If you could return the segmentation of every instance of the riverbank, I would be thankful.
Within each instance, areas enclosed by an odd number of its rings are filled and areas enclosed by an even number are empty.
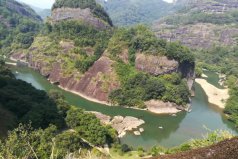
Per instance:
[[[225,108],[225,104],[227,100],[229,97],[228,89],[220,89],[209,83],[204,79],[199,78],[195,80],[202,88],[205,92],[208,98],[208,102],[217,106],[223,109]]]

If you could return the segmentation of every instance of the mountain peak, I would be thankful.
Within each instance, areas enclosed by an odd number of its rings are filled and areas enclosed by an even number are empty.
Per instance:
[[[56,0],[52,8],[52,17],[53,22],[56,22],[64,20],[79,20],[94,26],[94,27],[102,29],[103,28],[107,28],[113,26],[112,22],[110,18],[101,5],[97,4],[95,0],[86,0],[88,1],[82,0]]]

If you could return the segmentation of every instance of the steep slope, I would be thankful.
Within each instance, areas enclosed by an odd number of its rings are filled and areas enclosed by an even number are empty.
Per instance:
[[[31,44],[33,41],[33,36],[38,32],[39,28],[39,24],[41,23],[41,19],[29,6],[22,4],[19,3],[13,0],[1,0],[0,3],[0,22],[1,20],[0,27],[0,54],[8,54],[12,50],[20,48],[28,48]]]
[[[107,2],[104,0],[97,0],[100,4],[104,6],[105,9],[109,14],[112,19],[113,23],[118,26],[126,26],[138,24],[140,23],[147,24],[168,14],[176,10],[174,5],[172,4],[166,3],[165,1],[161,0],[112,0],[108,0]]]

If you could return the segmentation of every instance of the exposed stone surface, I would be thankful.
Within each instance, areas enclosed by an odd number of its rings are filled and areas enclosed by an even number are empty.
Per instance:
[[[234,27],[230,26],[232,27],[226,28],[225,26],[221,26],[207,23],[199,23],[188,25],[183,25],[175,27],[175,26],[172,27],[163,23],[159,22],[154,24],[153,29],[156,32],[157,36],[168,41],[174,42],[175,41],[181,41],[182,44],[193,48],[210,48],[214,45],[219,45],[220,43],[228,46],[237,44],[236,43],[236,38],[234,37],[238,37],[238,29]]]
[[[155,75],[160,75],[175,72],[177,71],[178,67],[179,66],[177,61],[173,60],[170,60],[165,56],[158,57],[160,56],[147,55],[139,53],[139,54],[136,55],[136,62],[135,60],[136,69],[142,71]]]
[[[148,110],[154,113],[161,114],[172,114],[180,112],[181,110],[185,110],[185,108],[181,106],[179,106],[174,103],[169,102],[165,102],[158,100],[152,100],[145,102],[145,106],[146,105]]]
[[[237,137],[235,138],[226,140],[218,143],[211,146],[197,149],[193,150],[187,151],[180,153],[168,155],[162,155],[158,157],[153,157],[150,159],[237,159],[238,153],[238,139]]]
[[[233,24],[222,25],[218,24],[204,23],[199,23],[195,21],[191,23],[187,24],[186,22],[183,24],[172,25],[168,23],[163,19],[154,23],[152,28],[156,32],[157,36],[168,41],[181,41],[181,43],[192,48],[210,48],[215,45],[217,46],[222,45],[229,46],[237,44],[238,32],[237,26]],[[211,1],[203,0],[184,0],[188,2],[182,2],[188,5],[188,11],[181,13],[177,13],[177,15],[185,16],[185,17],[197,12],[202,12],[208,15],[212,15],[210,14],[216,15],[217,18],[221,17],[221,22],[225,20],[223,16],[225,14],[229,11],[238,10],[238,0],[209,0]]]
[[[90,112],[94,114],[95,114],[98,119],[103,123],[101,124],[108,124],[112,126],[116,131],[117,129],[118,134],[119,137],[123,137],[126,133],[126,131],[131,131],[135,130],[137,131],[134,131],[136,135],[140,135],[144,130],[143,128],[140,128],[138,132],[138,127],[145,123],[143,120],[133,117],[128,116],[124,117],[120,116],[116,116],[112,118],[109,116],[103,114],[99,112]]]
[[[53,23],[58,22],[64,20],[76,20],[83,21],[83,22],[91,25],[99,29],[106,29],[110,27],[107,23],[100,19],[94,16],[91,11],[90,8],[83,9],[79,8],[57,8],[52,11],[52,14],[51,18]]]
[[[78,92],[89,97],[94,98],[100,101],[108,101],[108,95],[112,90],[117,88],[118,86],[119,88],[119,83],[116,78],[114,71],[112,67],[113,61],[111,61],[108,57],[102,56],[99,60],[95,62],[93,66],[78,80],[72,75],[68,77],[64,77],[62,71],[62,67],[60,63],[58,62],[53,63],[51,68],[49,65],[51,64],[40,61],[29,60],[29,66],[36,70],[37,70],[44,76],[48,77],[51,83],[59,84],[61,87],[66,89],[70,91]]]
[[[91,111],[91,113],[93,113],[99,120],[100,118],[100,120],[102,124],[106,124],[106,125],[110,124],[111,118],[112,117],[103,114],[99,112]]]

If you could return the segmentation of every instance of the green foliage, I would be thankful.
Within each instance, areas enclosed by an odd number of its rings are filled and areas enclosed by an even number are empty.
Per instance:
[[[80,58],[75,58],[73,62],[74,62],[74,67],[83,73],[87,71],[94,63],[94,62],[100,58],[102,54],[105,50],[108,44],[109,39],[111,35],[112,34],[110,30],[98,30],[91,26],[89,26],[77,21],[64,21],[54,25],[46,24],[45,25],[45,34],[50,35],[48,36],[55,40],[58,39],[66,39],[74,41],[75,48],[70,51],[71,55],[75,54],[80,55]],[[92,48],[93,54],[89,54],[88,55],[84,48]],[[71,58],[67,60],[72,60]]]
[[[149,0],[151,1],[145,0],[119,0],[121,1],[115,0],[110,0],[106,3],[102,0],[97,0],[100,4],[104,6],[105,9],[109,14],[112,19],[114,24],[118,26],[129,26],[143,23],[144,24],[149,24],[157,20],[171,12],[176,9],[177,6],[167,3],[162,0]]]
[[[47,96],[45,92],[37,90],[32,86],[22,81],[15,79],[8,69],[1,70],[0,79],[1,83],[0,96],[0,105],[5,109],[13,114],[16,118],[16,122],[28,123],[30,120],[35,128],[40,128],[38,127],[44,128],[48,127],[51,123],[56,125],[61,128],[63,123],[63,117],[58,112],[56,103]]]
[[[77,131],[80,135],[82,137],[88,141],[89,142],[97,146],[102,146],[105,144],[111,144],[113,141],[113,137],[112,139],[111,133],[107,127],[103,126],[100,124],[100,120],[95,117],[95,115],[88,113],[83,112],[83,110],[79,109],[75,109],[71,108],[67,113],[66,121],[68,126],[69,127]]]
[[[226,106],[224,112],[228,114],[229,116],[229,120],[233,121],[235,124],[237,128],[238,126],[238,97],[237,99],[238,93],[238,78],[234,76],[229,76],[227,82],[229,88],[230,88],[229,92],[230,96],[228,100],[227,101]]]
[[[95,0],[56,0],[52,8],[52,10],[58,8],[66,7],[73,8],[82,8],[80,9],[90,8],[92,10],[93,14],[99,18],[100,18],[106,22],[110,25],[112,26],[112,22],[110,18],[106,12],[104,10],[99,4],[97,4]]]
[[[110,101],[114,104],[117,104],[121,106],[129,106],[134,107],[136,106],[142,108],[144,107],[144,102],[142,101],[145,101],[153,99],[158,99],[162,100],[166,102],[168,101],[173,102],[179,105],[186,105],[189,101],[189,96],[190,94],[185,81],[181,80],[181,76],[175,73],[158,77],[153,77],[146,74],[140,73],[136,73],[136,74],[128,78],[125,83],[123,83],[122,87],[123,88],[112,91],[109,96]]]
[[[112,56],[113,58],[118,57],[118,53],[119,55],[124,49],[129,48],[128,53],[129,51],[130,61],[133,65],[133,63],[135,59],[135,55],[137,52],[141,52],[147,54],[157,55],[160,56],[164,55],[169,57],[169,58],[177,60],[180,64],[184,64],[189,63],[188,68],[193,68],[194,63],[195,59],[194,56],[188,48],[184,46],[177,42],[172,43],[168,43],[165,41],[157,38],[154,34],[154,33],[144,26],[142,25],[138,25],[138,26],[127,29],[123,28],[119,29],[117,29],[113,36],[110,40],[108,47],[108,50]]]
[[[0,15],[1,19],[0,28],[0,53],[9,54],[12,49],[27,48],[30,46],[33,41],[34,37],[34,35],[38,32],[40,28],[41,20],[39,16],[37,16],[35,12],[27,6],[12,0],[9,0],[7,3],[6,0],[2,0],[0,4]],[[15,9],[8,6],[11,5],[15,5]]]

